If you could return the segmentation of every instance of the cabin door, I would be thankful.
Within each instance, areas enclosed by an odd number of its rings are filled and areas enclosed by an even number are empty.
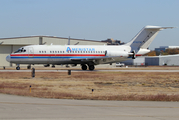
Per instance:
[[[32,47],[30,47],[28,51],[28,57],[34,57],[34,51]]]

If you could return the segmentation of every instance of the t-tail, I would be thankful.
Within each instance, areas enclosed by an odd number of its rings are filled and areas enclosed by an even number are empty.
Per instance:
[[[131,52],[135,54],[140,56],[140,55],[145,54],[151,51],[149,50],[148,49],[148,48],[151,43],[157,35],[159,31],[165,29],[169,29],[169,28],[171,29],[175,27],[168,27],[152,26],[145,26],[130,42],[125,45],[127,45],[131,47]]]

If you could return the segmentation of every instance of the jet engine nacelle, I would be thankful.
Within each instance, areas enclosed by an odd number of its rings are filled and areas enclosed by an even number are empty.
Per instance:
[[[105,55],[108,56],[114,56],[127,57],[129,56],[129,53],[124,51],[123,52],[119,51],[105,51]]]

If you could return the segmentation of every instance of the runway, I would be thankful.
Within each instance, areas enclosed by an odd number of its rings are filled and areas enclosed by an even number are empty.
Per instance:
[[[76,100],[54,99],[49,99],[37,98],[17,96],[0,94],[0,119],[4,119],[13,120],[17,119],[20,120],[24,119],[33,120],[69,120],[110,120],[108,119],[115,120],[120,120],[118,119],[125,120],[169,120],[167,119],[174,120],[178,120],[179,116],[178,112],[179,110],[179,106],[178,102],[152,102],[130,101],[106,101],[84,100]]]
[[[179,72],[179,70],[126,70],[128,69],[124,70],[118,70],[114,69],[106,70],[95,70],[91,71],[87,70],[86,71],[82,70],[73,69],[70,71],[75,72],[109,72],[107,71],[112,72]],[[56,70],[35,70],[35,72],[66,72],[69,70],[58,70],[54,69]],[[31,72],[31,70],[0,70],[0,72]]]

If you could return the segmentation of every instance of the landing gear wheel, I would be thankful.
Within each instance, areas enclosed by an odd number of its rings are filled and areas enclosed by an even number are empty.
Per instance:
[[[17,65],[16,70],[20,70],[20,67],[18,66]]]
[[[82,65],[81,69],[82,67],[82,70],[87,70],[87,66],[86,65]]]
[[[89,65],[89,70],[91,70],[91,71],[95,69],[94,65]]]

